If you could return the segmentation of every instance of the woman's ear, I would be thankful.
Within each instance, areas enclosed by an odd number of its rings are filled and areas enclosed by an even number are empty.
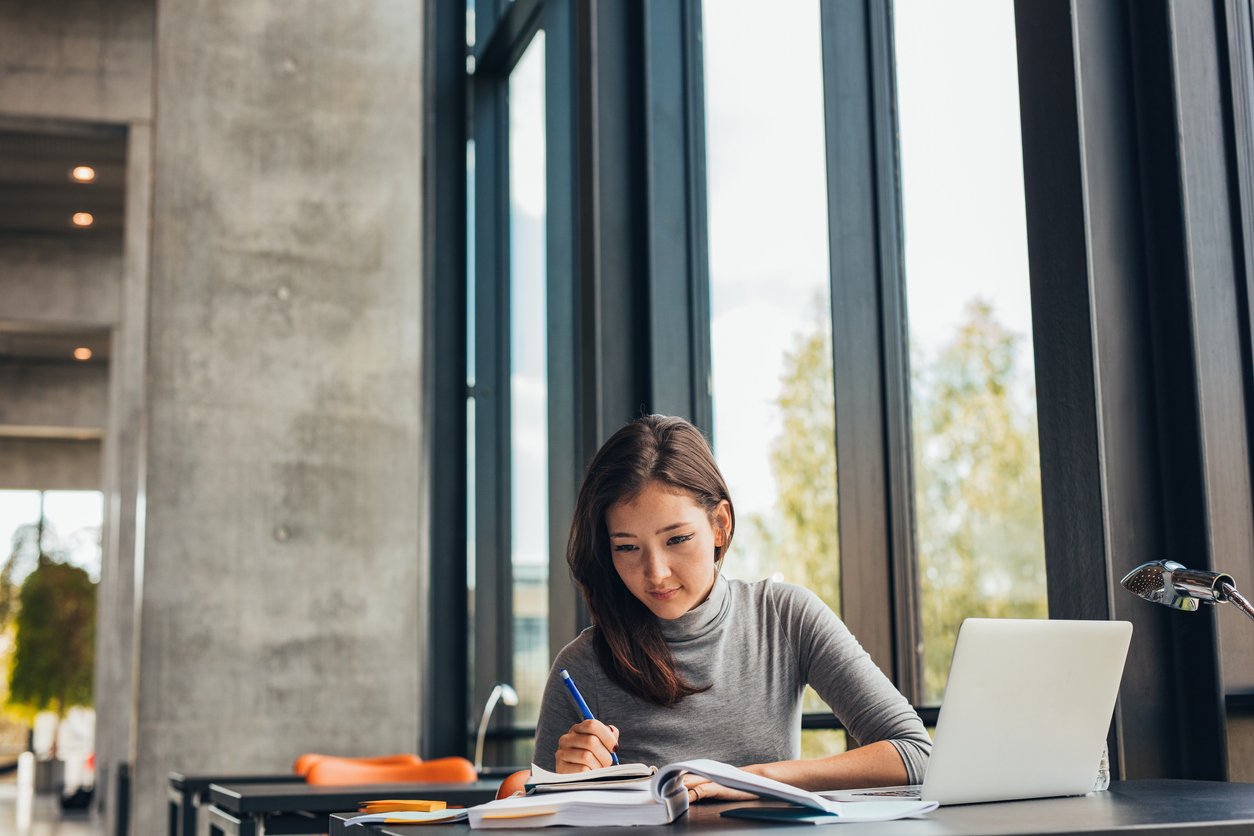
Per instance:
[[[721,500],[714,510],[714,525],[716,536],[716,545],[723,547],[731,536],[732,521],[730,503],[726,500]]]

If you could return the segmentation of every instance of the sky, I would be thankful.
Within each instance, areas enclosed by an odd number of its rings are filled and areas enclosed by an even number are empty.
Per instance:
[[[512,73],[509,81],[511,262],[511,408],[513,413],[511,478],[515,507],[523,512],[513,514],[512,539],[515,563],[547,567],[549,550],[547,513],[548,469],[546,266],[545,217],[547,212],[544,85],[545,40],[542,30],[535,36]]]
[[[779,0],[767,6],[748,0],[710,0],[704,4],[704,25],[715,451],[741,515],[772,508],[776,492],[768,461],[769,441],[779,430],[775,398],[785,354],[801,333],[811,332],[830,301],[819,13],[817,0]],[[977,297],[990,301],[999,320],[1015,333],[1031,335],[1012,3],[1001,0],[898,0],[894,5],[908,315],[911,338],[927,358],[955,331],[967,302]]]
[[[97,491],[50,491],[45,493],[45,519],[61,540],[71,547],[70,562],[87,570],[93,579],[98,581],[100,572],[100,548],[98,535],[103,519],[103,495]],[[11,552],[13,534],[20,526],[37,522],[39,518],[39,491],[0,490],[0,537],[2,537],[0,562],[7,560]],[[33,565],[22,565],[13,580],[20,584]]]
[[[714,416],[715,451],[741,514],[770,511],[777,493],[768,460],[770,440],[779,432],[776,398],[785,352],[824,321],[829,304],[826,175],[818,1],[780,0],[766,6],[752,0],[707,0],[703,9]],[[926,362],[954,332],[967,303],[976,297],[990,302],[1003,325],[1024,336],[1024,357],[1031,357],[1027,261],[1012,3],[1001,0],[896,0],[894,18],[908,319],[917,362]],[[510,78],[510,184],[512,245],[512,342],[514,559],[517,564],[544,565],[549,548],[546,525],[547,471],[544,279],[545,159],[544,153],[543,32],[524,54]]]

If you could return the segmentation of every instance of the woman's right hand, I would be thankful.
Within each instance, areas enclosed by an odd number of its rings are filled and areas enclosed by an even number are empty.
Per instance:
[[[568,732],[559,738],[556,756],[556,773],[575,773],[612,765],[611,752],[617,751],[619,731],[615,726],[608,726],[597,720],[585,720],[571,727]]]

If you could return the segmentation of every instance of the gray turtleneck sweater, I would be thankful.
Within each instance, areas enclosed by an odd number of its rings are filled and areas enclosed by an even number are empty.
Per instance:
[[[712,685],[667,709],[639,699],[610,681],[598,662],[592,640],[594,627],[584,631],[558,654],[545,688],[536,733],[534,763],[553,770],[558,738],[583,719],[557,673],[567,668],[596,718],[620,729],[620,761],[661,765],[692,758],[710,758],[738,766],[799,758],[803,688],[809,683],[830,706],[851,737],[863,744],[888,740],[901,755],[911,783],[921,783],[932,744],[916,712],[877,667],[841,621],[815,594],[801,587],[767,580],[752,583],[718,577],[707,600],[678,619],[660,622],[682,677],[697,686]]]

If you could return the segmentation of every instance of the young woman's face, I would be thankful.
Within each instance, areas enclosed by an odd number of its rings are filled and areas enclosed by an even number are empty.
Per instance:
[[[701,603],[709,596],[715,579],[715,548],[723,545],[723,534],[730,526],[728,503],[722,502],[714,514],[719,531],[712,523],[709,514],[688,495],[656,483],[649,483],[641,493],[628,501],[611,506],[605,514],[614,566],[618,574],[631,593],[660,619],[676,619]]]

